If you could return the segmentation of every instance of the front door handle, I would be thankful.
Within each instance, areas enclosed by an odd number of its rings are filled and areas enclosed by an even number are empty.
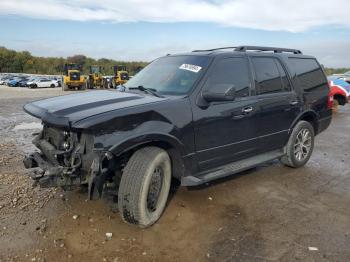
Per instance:
[[[246,107],[242,109],[242,113],[247,114],[251,113],[253,111],[253,107]]]
[[[292,100],[294,101],[290,101],[290,105],[297,105],[299,102],[296,100]]]

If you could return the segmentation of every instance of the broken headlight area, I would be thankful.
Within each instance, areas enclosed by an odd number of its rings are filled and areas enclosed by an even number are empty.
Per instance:
[[[99,162],[100,157],[97,153],[93,151],[93,136],[88,134],[71,132],[45,126],[43,130],[34,138],[33,143],[41,152],[35,152],[25,157],[24,162],[25,167],[31,169],[30,176],[42,187],[53,187],[60,186],[68,189],[74,186],[88,183],[88,175],[91,171],[91,166],[95,158]]]
[[[41,152],[35,152],[25,157],[24,162],[25,167],[30,169],[29,175],[42,187],[61,187],[66,190],[71,190],[78,186],[84,186],[88,188],[89,199],[95,199],[100,197],[105,193],[114,197],[117,195],[118,187],[120,181],[122,168],[125,161],[116,161],[113,154],[102,148],[94,148],[94,136],[90,134],[84,133],[70,132],[50,127],[44,126],[44,129],[34,138],[33,143]]]

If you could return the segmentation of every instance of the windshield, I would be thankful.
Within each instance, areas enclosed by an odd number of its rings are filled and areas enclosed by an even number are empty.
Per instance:
[[[99,73],[100,71],[100,67],[98,66],[91,66],[90,70],[92,74]]]
[[[140,86],[153,90],[160,94],[179,95],[186,94],[190,91],[194,84],[201,76],[209,64],[210,58],[206,56],[166,56],[158,59],[154,61],[129,80],[124,86],[128,88],[134,88]]]

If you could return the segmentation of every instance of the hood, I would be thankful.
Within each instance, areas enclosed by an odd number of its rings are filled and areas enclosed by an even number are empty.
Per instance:
[[[108,112],[142,105],[166,100],[168,98],[160,98],[151,96],[132,93],[128,93],[115,91],[93,91],[50,98],[29,103],[24,106],[25,111],[35,117],[39,118],[44,122],[54,126],[65,127],[71,127],[75,122],[94,116]]]

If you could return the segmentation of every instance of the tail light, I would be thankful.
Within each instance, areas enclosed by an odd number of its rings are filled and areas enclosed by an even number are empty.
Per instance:
[[[327,105],[328,109],[332,109],[333,107],[333,103],[334,99],[333,94],[332,96],[329,92],[328,96],[328,100]]]
[[[329,91],[328,96],[327,107],[328,109],[332,109],[333,107],[334,96],[332,95],[331,91],[332,81],[328,81]]]

